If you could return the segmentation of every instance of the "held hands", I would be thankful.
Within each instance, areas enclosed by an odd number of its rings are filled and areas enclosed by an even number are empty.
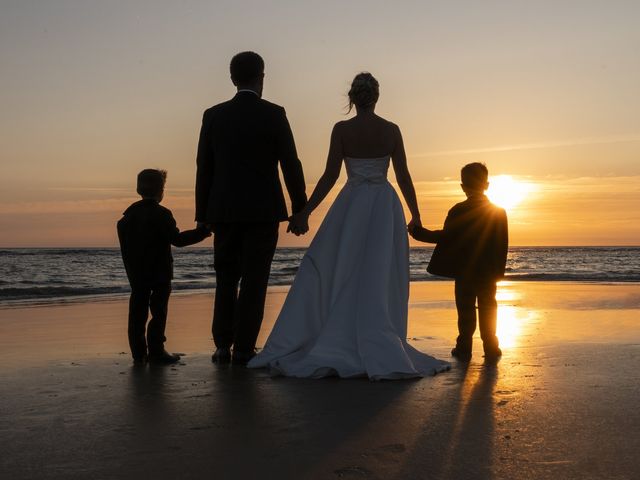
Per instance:
[[[211,236],[213,232],[213,224],[206,223],[202,222],[197,222],[196,227],[199,231],[200,230],[208,232],[207,238]]]
[[[414,239],[422,242],[431,243],[438,243],[442,238],[443,230],[430,230],[426,228],[422,227],[421,223],[419,219],[416,220],[412,219],[412,221],[408,224],[407,229],[410,236]]]
[[[309,229],[308,222],[309,215],[300,212],[289,217],[289,224],[287,228],[287,232],[291,232],[297,236],[303,235],[307,233]]]
[[[422,228],[422,224],[419,216],[417,217],[413,217],[410,221],[407,226],[407,230],[409,234],[410,235],[415,238],[414,236],[417,229],[418,229]]]

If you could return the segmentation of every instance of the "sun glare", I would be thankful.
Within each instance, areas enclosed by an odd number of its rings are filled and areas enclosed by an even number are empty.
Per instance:
[[[513,179],[511,175],[498,175],[500,176],[491,177],[489,187],[487,194],[491,202],[502,207],[508,211],[513,209],[523,201],[534,188],[531,184]]]

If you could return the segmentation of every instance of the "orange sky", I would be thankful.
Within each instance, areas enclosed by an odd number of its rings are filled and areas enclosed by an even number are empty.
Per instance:
[[[510,230],[510,244],[516,245],[637,245],[640,237],[640,176],[634,177],[587,177],[571,179],[558,178],[535,181],[525,178],[515,180],[533,185],[534,190],[525,197],[520,204],[508,211]],[[0,208],[5,246],[113,246],[118,244],[114,226],[123,208],[137,199],[132,195],[123,193],[118,197],[111,198],[108,191],[100,192],[103,198],[91,200],[67,200],[56,202],[41,201],[17,204],[13,208],[6,205]],[[432,228],[440,228],[450,206],[464,198],[456,180],[444,180],[437,182],[417,182],[416,187],[424,224]],[[193,224],[193,196],[190,190],[173,191],[169,185],[169,194],[163,203],[172,210],[183,229]],[[279,245],[284,246],[306,246],[339,189],[339,184],[310,218],[311,234],[300,238],[285,233],[283,223]],[[411,240],[413,246],[420,244]]]
[[[382,84],[378,112],[401,126],[425,224],[440,226],[449,207],[463,198],[456,181],[460,166],[472,161],[485,161],[492,175],[508,175],[536,187],[510,214],[512,245],[639,245],[640,189],[640,109],[639,4],[632,2],[438,2],[245,2],[178,2],[137,0],[120,4],[58,0],[50,2],[16,2],[0,5],[0,60],[4,68],[0,94],[0,246],[116,246],[115,221],[134,197],[135,174],[144,167],[161,167],[170,171],[165,205],[173,209],[182,229],[192,227],[196,140],[203,109],[234,95],[227,71],[230,57],[241,49],[257,49],[267,60],[265,98],[286,106],[311,191],[323,169],[330,128],[345,115],[346,92],[352,76],[360,70],[371,70]],[[282,235],[280,245],[307,244],[311,238]],[[320,210],[311,219],[316,226],[323,216]]]

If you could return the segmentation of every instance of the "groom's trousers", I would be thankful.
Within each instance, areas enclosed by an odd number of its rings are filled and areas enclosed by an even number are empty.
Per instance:
[[[215,223],[214,228],[214,267],[216,274],[216,288],[212,329],[213,338],[217,348],[229,348],[233,346],[235,352],[248,353],[253,352],[262,321],[270,269],[278,238],[279,222],[250,222],[245,223]]]
[[[458,328],[459,334],[455,347],[462,352],[472,352],[472,340],[478,323],[485,353],[491,354],[498,349],[498,339],[496,335],[497,321],[496,280],[456,279],[455,284],[455,298],[458,316]],[[478,313],[476,322],[476,299],[478,306]]]

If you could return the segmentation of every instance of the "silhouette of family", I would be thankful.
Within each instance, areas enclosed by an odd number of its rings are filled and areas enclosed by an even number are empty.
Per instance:
[[[333,126],[325,170],[309,198],[306,194],[303,170],[284,108],[263,99],[264,60],[254,52],[240,52],[231,59],[230,74],[238,93],[231,99],[205,110],[198,144],[195,189],[195,229],[180,232],[170,210],[161,206],[166,180],[165,170],[145,169],[137,176],[137,192],[142,198],[127,208],[117,225],[122,257],[131,289],[128,324],[129,342],[134,363],[172,364],[181,358],[164,350],[165,330],[173,269],[171,248],[195,244],[212,235],[216,284],[212,326],[214,344],[213,363],[269,368],[272,373],[294,377],[367,377],[371,380],[409,378],[435,374],[450,369],[450,363],[417,350],[406,341],[409,293],[409,257],[408,234],[419,241],[437,244],[427,269],[431,274],[454,278],[459,334],[451,354],[460,362],[471,361],[472,339],[478,323],[486,362],[497,361],[502,354],[496,334],[497,313],[496,282],[504,276],[508,243],[507,215],[503,209],[492,204],[485,195],[489,176],[486,165],[474,162],[461,168],[461,187],[468,199],[451,207],[441,231],[423,228],[399,126],[375,114],[380,85],[370,73],[356,74],[349,91],[349,111],[356,109],[356,115]],[[256,343],[263,317],[270,269],[277,243],[280,222],[288,221],[287,233],[306,235],[310,216],[334,186],[344,164],[348,179],[328,211],[305,254],[273,328],[263,349],[256,354]],[[399,197],[386,178],[391,164],[411,217],[406,221]],[[291,216],[287,210],[280,173],[291,201]]]

